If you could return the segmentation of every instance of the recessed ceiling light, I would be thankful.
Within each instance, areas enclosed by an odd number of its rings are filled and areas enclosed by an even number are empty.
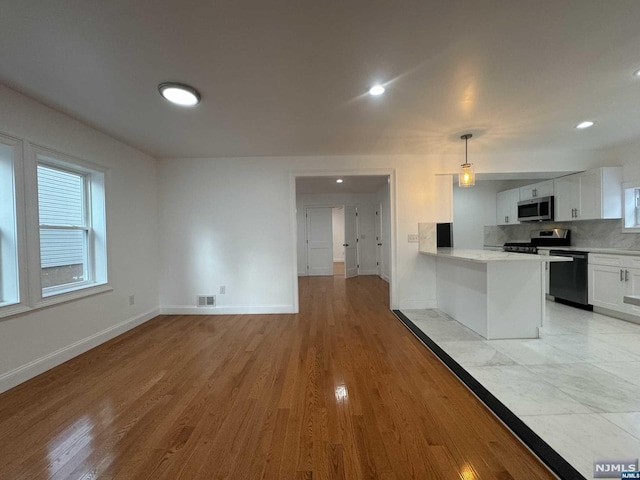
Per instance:
[[[578,129],[585,129],[593,126],[596,123],[593,121],[584,121],[574,127]]]
[[[369,91],[369,94],[373,96],[377,96],[382,94],[385,92],[385,88],[381,85],[378,84],[371,87]]]
[[[167,100],[175,104],[188,107],[197,105],[200,101],[201,97],[198,91],[192,87],[183,84],[171,82],[160,83],[158,87],[160,94]]]
[[[636,70],[633,75],[636,77],[640,77],[640,69],[638,70]]]
[[[340,178],[336,180],[336,183],[340,184],[343,183],[343,179]]]

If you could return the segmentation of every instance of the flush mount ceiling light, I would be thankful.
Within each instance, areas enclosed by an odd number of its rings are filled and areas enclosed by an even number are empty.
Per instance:
[[[592,127],[595,123],[594,121],[584,121],[580,123],[574,128],[579,129],[584,129]]]
[[[640,78],[640,69],[639,69],[635,71],[633,75],[634,77],[639,78]]]
[[[470,134],[465,134],[460,137],[461,139],[465,140],[465,162],[461,166],[461,170],[458,175],[458,183],[459,187],[469,187],[475,185],[475,176],[473,164],[468,163],[468,158],[467,143],[468,139],[472,137],[472,134],[468,133]]]
[[[340,178],[336,180],[336,183],[340,184],[343,183],[344,180]]]
[[[373,96],[378,96],[384,93],[385,92],[385,88],[381,85],[378,84],[373,86],[369,89],[369,94]]]
[[[200,93],[192,87],[183,84],[172,82],[164,82],[159,85],[158,88],[159,93],[168,101],[177,105],[188,107],[197,105],[201,99]]]

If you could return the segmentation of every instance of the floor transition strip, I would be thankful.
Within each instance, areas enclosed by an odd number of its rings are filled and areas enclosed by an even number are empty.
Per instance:
[[[509,429],[548,467],[548,468],[562,479],[567,480],[587,480],[582,475],[519,418],[482,385],[399,310],[393,310],[393,312],[417,338],[435,354]]]

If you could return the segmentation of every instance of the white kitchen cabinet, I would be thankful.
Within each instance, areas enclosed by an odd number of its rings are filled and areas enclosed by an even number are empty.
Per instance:
[[[554,187],[553,180],[548,180],[546,181],[540,182],[526,186],[520,187],[520,200],[530,200],[530,199],[546,197],[554,195]]]
[[[589,286],[589,304],[600,307],[618,311],[625,311],[625,305],[623,302],[623,297],[625,292],[624,275],[624,270],[619,267],[600,265],[590,265],[588,266],[589,278],[588,284]]]
[[[506,225],[519,224],[517,204],[520,199],[520,189],[518,188],[500,192],[497,193],[496,208],[496,225]]]
[[[610,219],[621,218],[622,212],[622,196],[621,189],[622,167],[603,167],[554,179],[555,205],[555,221],[564,221],[596,219]]]
[[[589,274],[589,303],[596,307],[604,308],[614,311],[636,316],[640,316],[640,307],[624,303],[623,299],[624,295],[640,295],[640,257],[632,256],[595,254],[590,254],[588,270]]]

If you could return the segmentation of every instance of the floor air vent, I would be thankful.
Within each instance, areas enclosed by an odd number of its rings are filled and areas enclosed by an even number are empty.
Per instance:
[[[197,306],[200,307],[215,307],[215,295],[199,295],[197,298]]]

